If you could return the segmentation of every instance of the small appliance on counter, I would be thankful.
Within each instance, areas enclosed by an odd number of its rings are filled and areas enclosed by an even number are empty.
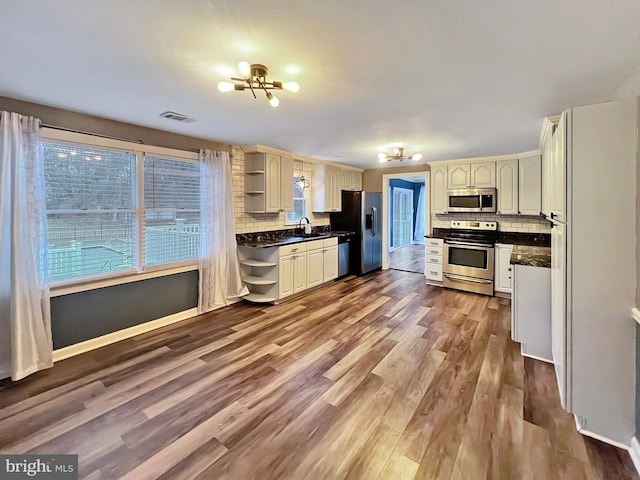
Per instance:
[[[497,222],[467,221],[453,220],[450,226],[450,233],[444,237],[443,262],[443,286],[460,290],[489,295],[494,295],[494,252],[497,230]]]
[[[351,246],[349,250],[350,258],[351,273],[362,275],[382,267],[382,225],[381,221],[382,205],[382,192],[348,191],[342,190],[342,211],[331,213],[330,217],[331,229],[355,232],[353,238],[350,242]]]

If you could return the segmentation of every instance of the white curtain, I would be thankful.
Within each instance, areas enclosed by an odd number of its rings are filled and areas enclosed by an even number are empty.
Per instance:
[[[203,313],[228,304],[227,300],[249,294],[248,288],[242,283],[237,253],[237,246],[234,227],[233,197],[230,160],[228,152],[213,152],[209,150],[201,150],[200,155],[201,183],[201,250],[199,262],[199,312]]]
[[[27,117],[14,113],[0,112],[0,379],[10,376],[14,380],[18,380],[39,370],[52,366],[52,344],[48,278],[48,255],[46,235],[46,218],[44,188],[44,171],[40,142],[40,121],[32,117]]]
[[[425,185],[422,185],[420,188],[417,205],[416,218],[414,229],[414,241],[424,242],[425,228],[426,227],[425,222]]]

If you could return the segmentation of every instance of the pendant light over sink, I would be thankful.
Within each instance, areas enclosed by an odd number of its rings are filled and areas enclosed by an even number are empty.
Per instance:
[[[380,163],[388,162],[396,160],[400,161],[407,160],[411,160],[418,161],[423,158],[421,153],[417,153],[410,155],[404,156],[404,147],[395,147],[392,155],[388,155],[382,152],[379,153],[378,156]]]
[[[298,92],[300,88],[297,82],[288,82],[284,83],[277,81],[266,81],[269,70],[265,65],[259,64],[250,64],[243,61],[238,64],[238,68],[241,78],[231,76],[231,80],[242,83],[233,83],[225,81],[218,82],[218,90],[222,92],[250,90],[254,97],[257,98],[256,94],[256,90],[263,90],[271,106],[276,108],[279,104],[279,99],[270,90],[286,90],[294,93]]]

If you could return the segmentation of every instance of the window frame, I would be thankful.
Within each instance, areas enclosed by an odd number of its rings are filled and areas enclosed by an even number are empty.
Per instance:
[[[292,226],[299,225],[300,219],[303,217],[308,217],[307,206],[308,203],[307,194],[308,189],[304,189],[302,197],[293,197],[294,206],[294,210],[291,212],[285,212],[285,226]],[[304,201],[304,212],[303,216],[298,219],[297,221],[293,221],[289,220],[289,213],[295,212],[295,203],[296,199]],[[299,178],[302,174],[297,175],[294,173],[293,177],[294,187],[293,191],[295,192],[296,188],[295,187],[295,183]]]
[[[44,127],[41,133],[41,143],[56,143],[87,148],[101,148],[135,154],[135,186],[133,212],[136,222],[136,233],[134,238],[137,254],[135,266],[131,269],[100,275],[94,275],[80,278],[54,281],[50,281],[51,297],[80,292],[147,279],[191,271],[198,269],[198,259],[151,266],[144,266],[144,155],[159,157],[174,160],[198,163],[200,158],[196,152],[154,146],[138,143],[102,137],[94,135]]]

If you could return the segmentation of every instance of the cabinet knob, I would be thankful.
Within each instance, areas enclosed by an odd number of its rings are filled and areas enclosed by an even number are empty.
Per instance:
[[[552,212],[550,215],[550,216],[552,219],[556,217],[556,215]]]

